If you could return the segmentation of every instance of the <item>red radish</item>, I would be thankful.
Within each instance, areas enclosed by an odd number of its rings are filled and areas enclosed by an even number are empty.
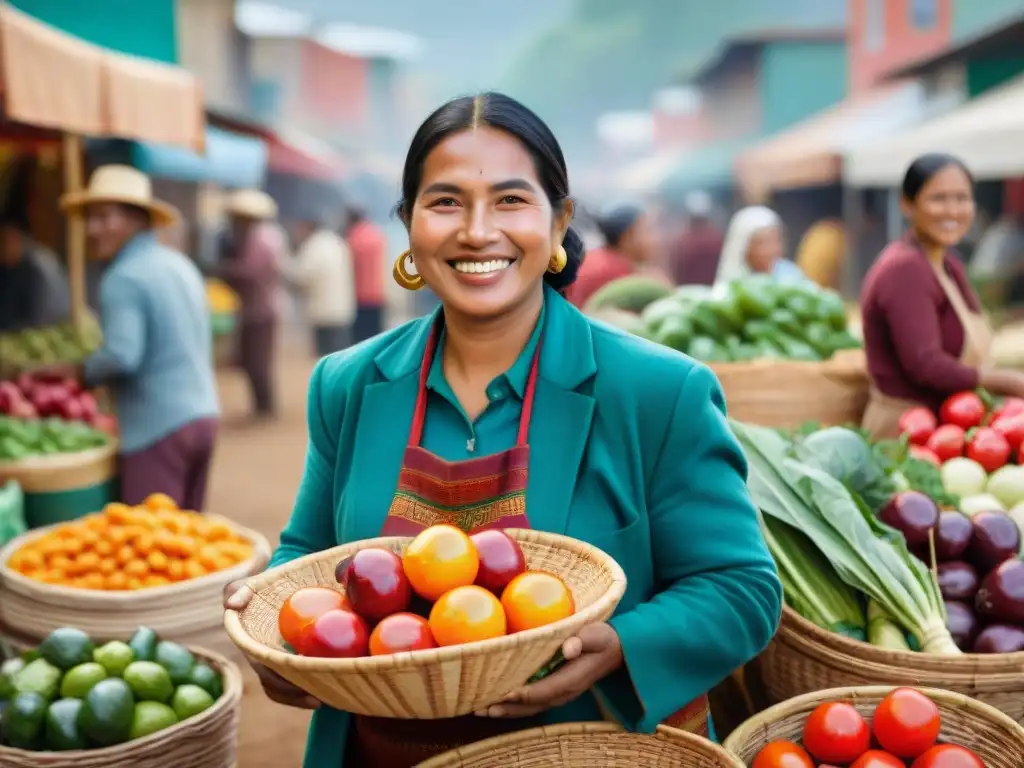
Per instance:
[[[925,461],[936,466],[941,466],[941,461],[937,455],[931,450],[921,445],[911,444],[908,452],[910,457],[921,461]]]
[[[89,392],[83,392],[77,397],[82,413],[83,420],[90,420],[93,416],[99,412],[99,408],[95,396]]]
[[[951,424],[945,424],[938,427],[929,439],[926,446],[932,452],[943,462],[962,456],[964,451],[965,437],[964,429],[959,426]]]
[[[977,462],[990,474],[1005,465],[1010,458],[1011,446],[1006,437],[994,428],[983,427],[973,431],[968,440],[966,453],[967,457]]]
[[[974,392],[968,391],[953,395],[945,400],[941,406],[939,414],[942,423],[955,425],[967,430],[981,425],[984,421],[987,413],[985,404],[979,395]]]
[[[916,407],[905,411],[899,418],[898,427],[901,434],[908,434],[910,444],[924,446],[937,426],[937,420],[934,414],[928,409],[924,407]]]

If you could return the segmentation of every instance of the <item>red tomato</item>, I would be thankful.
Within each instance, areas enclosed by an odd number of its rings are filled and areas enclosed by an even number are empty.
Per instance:
[[[1010,457],[1011,451],[1011,445],[1005,436],[995,429],[990,427],[983,427],[974,431],[967,442],[967,457],[975,461],[983,467],[987,472],[992,473],[1006,464]]]
[[[993,420],[991,427],[1005,437],[1011,446],[1019,446],[1024,440],[1024,412],[1021,413],[1002,415]]]
[[[916,407],[906,411],[900,416],[898,424],[900,434],[908,434],[910,443],[916,445],[925,445],[928,439],[937,427],[937,420],[934,414],[928,409],[924,407]]]
[[[366,656],[368,652],[368,643],[369,631],[365,620],[349,610],[335,609],[324,613],[303,634],[296,648],[303,656],[337,658],[352,658]]]
[[[927,449],[931,451],[943,462],[963,455],[965,439],[964,429],[956,425],[945,424],[938,427],[926,443]]]
[[[761,749],[752,763],[751,768],[814,768],[814,763],[809,755],[800,745],[787,741],[773,741]]]
[[[959,745],[942,744],[934,746],[914,761],[911,768],[985,768],[983,761],[971,751]]]
[[[986,416],[986,407],[980,396],[974,392],[966,391],[951,396],[944,401],[939,411],[940,419],[943,424],[949,424],[958,426],[965,431],[982,424]]]
[[[993,414],[993,422],[999,418],[1006,417],[1015,416],[1024,412],[1024,398],[1011,397],[1007,397],[998,405]]]
[[[917,445],[909,445],[909,457],[931,463],[937,466],[941,466],[941,461],[937,455],[931,450],[923,446]]]
[[[426,619],[411,613],[397,613],[385,618],[374,628],[369,640],[369,652],[374,656],[417,650],[436,648],[437,646]]]
[[[940,716],[938,708],[930,698],[916,690],[909,688],[898,688],[887,695],[874,710],[873,728],[876,739],[882,748],[896,756],[904,758],[916,758],[934,745],[938,737],[940,728]]]
[[[886,752],[879,750],[870,750],[866,752],[851,765],[850,768],[905,768],[904,761]]]
[[[279,613],[279,631],[283,639],[297,651],[306,630],[321,616],[328,611],[347,607],[347,602],[343,594],[327,588],[317,587],[306,587],[296,591],[286,600]]]
[[[810,715],[805,723],[803,733],[803,744],[807,751],[819,761],[843,764],[850,763],[870,748],[870,730],[865,720],[852,705],[841,702],[828,702],[818,706]]]

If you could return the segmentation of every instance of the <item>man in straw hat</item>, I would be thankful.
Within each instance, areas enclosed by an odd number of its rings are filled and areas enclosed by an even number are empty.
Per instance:
[[[130,166],[108,165],[96,169],[85,191],[66,194],[61,200],[62,210],[83,212],[92,257],[110,262],[99,286],[99,311],[104,343],[75,373],[89,386],[108,385],[114,393],[120,424],[122,502],[138,504],[152,493],[166,493],[185,509],[202,510],[219,417],[219,405],[212,364],[212,337],[204,283],[199,270],[186,256],[159,243],[155,230],[176,220],[178,213],[173,207],[153,197],[149,177]]]
[[[273,378],[273,367],[277,330],[281,316],[282,278],[281,271],[287,249],[284,233],[276,223],[277,205],[270,196],[258,189],[241,189],[231,193],[227,200],[226,209],[231,225],[230,241],[223,262],[215,272],[237,292],[241,304],[239,338],[239,362],[249,381],[256,417],[260,419],[274,417],[276,405]]]

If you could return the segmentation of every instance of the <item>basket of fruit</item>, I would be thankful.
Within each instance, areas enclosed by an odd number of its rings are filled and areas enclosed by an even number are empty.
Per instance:
[[[421,764],[418,768],[558,768],[614,768],[627,765],[631,768],[659,768],[663,766],[685,766],[689,768],[744,768],[737,758],[721,747],[703,738],[672,728],[661,726],[651,735],[629,733],[612,723],[572,723],[530,729],[484,740],[444,753]]]
[[[222,631],[223,585],[246,576],[258,560],[264,562],[271,550],[264,537],[218,516],[179,510],[167,496],[153,495],[140,508],[111,503],[104,510],[72,522],[28,532],[0,550],[0,624],[17,636],[36,642],[58,626],[70,625],[98,636],[125,636],[139,625],[152,627],[167,638],[235,652]]]
[[[102,331],[97,319],[92,315],[87,313],[80,324],[66,323],[50,326],[0,333],[0,375],[4,377],[42,366],[57,364],[74,364],[82,362],[89,354],[99,347],[102,340]]]
[[[226,631],[243,652],[331,707],[359,714],[406,719],[436,719],[464,715],[496,702],[550,664],[564,641],[586,624],[610,618],[625,590],[625,574],[614,560],[592,546],[563,536],[529,530],[485,531],[470,537],[453,526],[436,525],[413,537],[391,537],[355,542],[295,560],[248,580],[255,597],[242,612],[225,612]]]
[[[875,686],[830,689],[807,694],[776,705],[742,723],[723,744],[749,768],[828,768],[841,765],[856,768],[1019,768],[1024,764],[1024,729],[998,710],[964,695],[938,689]]]
[[[98,646],[89,635],[75,628],[63,627],[54,631],[37,647],[0,665],[0,764],[6,768],[162,768],[167,765],[194,768],[225,768],[236,765],[236,740],[242,690],[241,672],[234,664],[213,652],[161,640],[151,629],[139,628],[127,642],[111,641]]]

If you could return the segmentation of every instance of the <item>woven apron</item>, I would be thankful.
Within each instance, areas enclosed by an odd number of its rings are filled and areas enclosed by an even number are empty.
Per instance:
[[[493,455],[455,462],[446,461],[420,446],[427,407],[427,378],[432,365],[442,322],[440,318],[426,346],[422,363],[416,405],[396,491],[381,536],[413,536],[431,525],[448,523],[470,533],[491,528],[531,528],[526,514],[526,493],[529,463],[529,446],[527,440],[538,374],[541,343],[534,354],[525,391],[515,447]],[[348,741],[345,765],[381,768],[410,768],[438,754],[473,742],[543,724],[541,718],[494,719],[469,715],[450,719],[412,720],[355,716]],[[707,735],[708,703],[704,695],[665,722],[701,735]]]
[[[964,340],[959,362],[967,367],[979,367],[989,363],[993,334],[991,327],[983,314],[970,309],[958,285],[946,272],[943,266],[928,260],[941,287],[963,328]],[[871,439],[891,439],[899,436],[898,422],[901,415],[910,408],[921,407],[922,403],[913,400],[891,397],[880,392],[876,387],[872,386],[867,407],[861,426],[870,433]]]

